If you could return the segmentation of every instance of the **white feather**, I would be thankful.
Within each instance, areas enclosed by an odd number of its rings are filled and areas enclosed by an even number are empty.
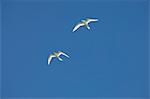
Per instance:
[[[61,61],[62,61],[64,60],[59,57],[57,58]]]
[[[59,51],[58,54],[58,56],[63,55],[69,58],[70,58],[68,55],[61,51]]]
[[[57,57],[55,55],[51,54],[50,56],[49,54],[48,61],[48,65],[51,63],[52,59],[52,58]]]
[[[86,18],[86,22],[87,24],[91,22],[95,22],[99,20],[97,19],[92,19],[88,18],[87,20]]]
[[[86,25],[85,24],[81,22],[79,23],[74,27],[73,32],[75,31],[82,26]]]

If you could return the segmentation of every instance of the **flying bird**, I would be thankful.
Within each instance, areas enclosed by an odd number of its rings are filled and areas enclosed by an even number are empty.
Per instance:
[[[72,32],[76,31],[78,29],[83,26],[86,26],[88,30],[89,28],[90,30],[89,23],[91,22],[95,22],[99,20],[97,19],[86,18],[85,20],[81,20],[81,22],[80,22],[74,27]]]
[[[50,54],[48,58],[48,66],[50,64],[53,58],[58,58],[58,60],[62,61],[64,60],[60,58],[61,55],[66,56],[68,58],[70,58],[68,55],[61,51],[57,51],[59,52],[53,52],[53,54]]]

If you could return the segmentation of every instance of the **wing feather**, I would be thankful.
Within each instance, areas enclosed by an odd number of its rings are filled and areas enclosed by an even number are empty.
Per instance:
[[[58,56],[63,55],[69,58],[70,58],[68,55],[61,51],[59,51],[58,54]]]
[[[49,54],[48,61],[48,65],[51,63],[52,59],[53,58],[57,56],[51,54],[50,56]]]
[[[82,26],[84,26],[84,24],[80,22],[81,23],[79,23],[74,27],[73,32],[75,31]]]
[[[99,20],[97,19],[92,19],[88,18],[87,20],[87,24],[91,22],[95,22]]]

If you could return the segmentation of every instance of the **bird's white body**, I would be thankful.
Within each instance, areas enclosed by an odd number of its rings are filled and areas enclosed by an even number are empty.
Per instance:
[[[70,58],[68,55],[61,51],[57,51],[59,52],[54,52],[54,53],[49,55],[48,60],[48,66],[50,64],[53,58],[57,58],[61,61],[64,61],[59,57],[62,55],[67,56],[65,57]]]
[[[92,19],[88,18],[84,20],[80,20],[82,21],[80,22],[74,27],[73,32],[80,28],[80,27],[85,26],[88,28],[86,29],[90,29],[89,25],[87,25],[91,22],[95,22],[99,20],[97,19]]]

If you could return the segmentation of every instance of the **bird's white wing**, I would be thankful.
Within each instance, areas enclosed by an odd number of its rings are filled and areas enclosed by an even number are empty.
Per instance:
[[[99,20],[97,19],[92,19],[88,18],[87,20],[86,18],[87,24],[91,22],[95,22]]]
[[[63,55],[69,58],[70,58],[68,55],[61,51],[59,51],[58,54],[58,56]]]
[[[84,23],[80,23],[82,22],[79,23],[74,27],[73,32],[75,31],[82,26],[84,26]]]
[[[53,58],[57,56],[51,54],[50,56],[49,54],[48,61],[48,65],[51,63],[52,59]]]

